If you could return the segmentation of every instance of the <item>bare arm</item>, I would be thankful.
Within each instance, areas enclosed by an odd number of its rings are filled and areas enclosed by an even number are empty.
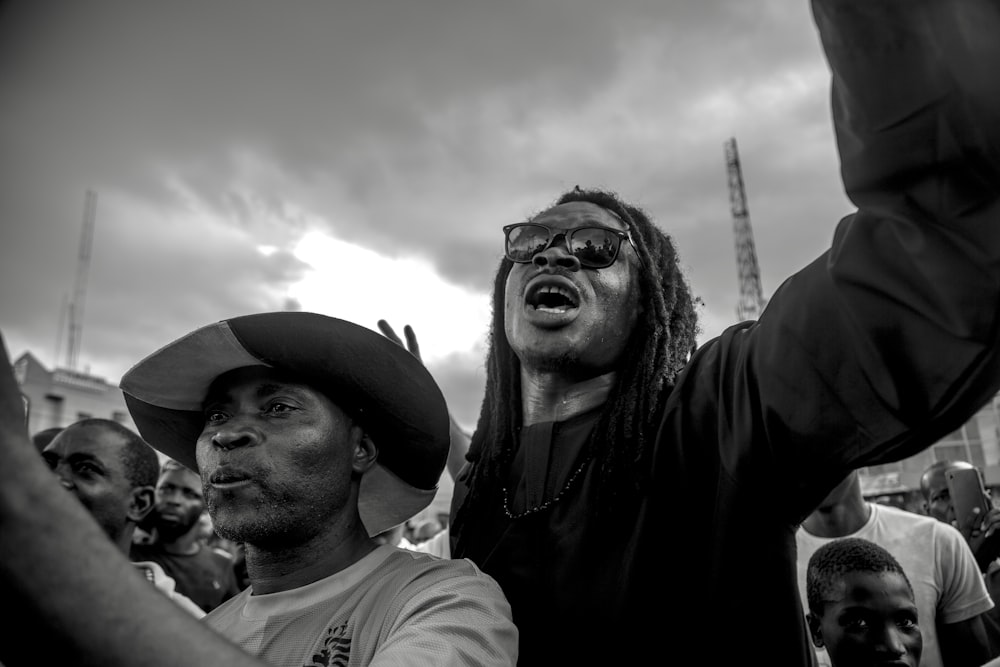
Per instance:
[[[8,633],[4,640],[5,655],[38,655],[39,647],[32,637],[50,636],[56,649],[66,651],[69,662],[111,666],[264,665],[196,620],[142,579],[78,501],[61,487],[33,448],[24,427],[20,393],[13,375],[5,343],[0,336],[3,358],[0,362],[0,534],[0,585],[8,608],[17,609],[21,627],[31,627],[32,633]],[[49,651],[45,658],[58,661]]]
[[[958,667],[979,667],[991,658],[986,630],[981,614],[972,618],[955,623],[938,625],[938,635],[943,664]]]

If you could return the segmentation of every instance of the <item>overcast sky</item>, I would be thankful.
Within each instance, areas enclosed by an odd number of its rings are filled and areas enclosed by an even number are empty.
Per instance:
[[[488,291],[502,248],[502,225],[531,216],[574,185],[607,187],[646,209],[676,242],[693,289],[702,299],[702,341],[734,322],[738,285],[723,143],[732,136],[738,141],[765,296],[828,246],[836,221],[854,209],[842,192],[828,104],[829,77],[806,0],[615,0],[482,0],[134,2],[8,1],[0,7],[0,323],[13,358],[28,350],[50,367],[67,363],[66,302],[74,292],[86,190],[98,194],[91,259],[88,274],[79,367],[116,383],[133,362],[200,325],[246,313],[295,308],[331,314],[375,329],[378,318],[415,327],[426,359],[462,425],[474,426],[482,394],[484,345],[489,313]]]

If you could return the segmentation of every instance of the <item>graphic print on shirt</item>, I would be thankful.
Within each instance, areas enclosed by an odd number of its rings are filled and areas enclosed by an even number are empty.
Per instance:
[[[303,667],[337,667],[346,666],[349,660],[351,647],[351,639],[347,622],[339,626],[328,628],[325,636],[321,642],[319,652],[314,655],[310,662],[306,663]]]

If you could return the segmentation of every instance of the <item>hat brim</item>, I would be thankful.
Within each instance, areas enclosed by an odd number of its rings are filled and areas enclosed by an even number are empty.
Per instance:
[[[142,437],[157,450],[196,471],[195,447],[204,425],[202,405],[211,383],[224,372],[249,366],[267,366],[293,374],[325,394],[359,419],[378,449],[377,465],[362,477],[359,499],[360,516],[370,536],[401,524],[431,504],[446,462],[449,443],[449,425],[446,402],[437,384],[422,363],[402,347],[374,331],[340,319],[314,313],[274,312],[231,318],[201,328],[156,351],[131,368],[120,383],[128,409]]]

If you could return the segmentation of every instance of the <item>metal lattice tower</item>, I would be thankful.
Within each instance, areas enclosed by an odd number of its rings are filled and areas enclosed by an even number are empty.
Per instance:
[[[730,138],[724,145],[728,176],[729,191],[732,214],[739,285],[739,298],[736,308],[737,317],[739,321],[758,319],[766,304],[761,284],[759,268],[749,215],[741,167],[735,138]]]
[[[88,277],[94,229],[96,208],[96,194],[88,190],[86,194],[84,210],[83,226],[78,256],[77,270],[72,301],[69,304],[69,329],[67,355],[67,367],[72,370],[76,370],[78,362],[82,336],[83,321]]]

